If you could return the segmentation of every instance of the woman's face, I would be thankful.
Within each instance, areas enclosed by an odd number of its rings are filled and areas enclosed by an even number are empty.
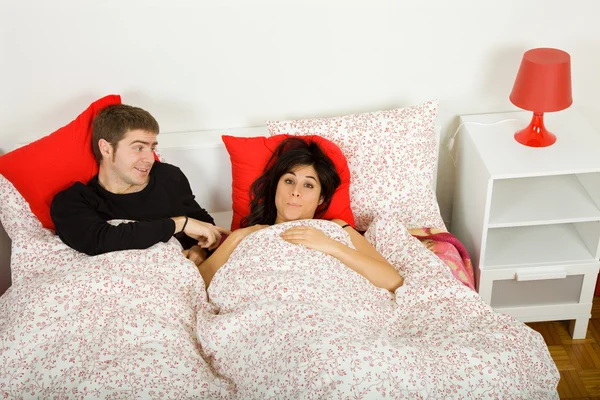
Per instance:
[[[303,219],[313,219],[317,207],[322,203],[321,194],[321,185],[317,174],[313,166],[298,166],[283,175],[279,180],[276,192],[275,201],[277,212],[275,223],[279,223]]]

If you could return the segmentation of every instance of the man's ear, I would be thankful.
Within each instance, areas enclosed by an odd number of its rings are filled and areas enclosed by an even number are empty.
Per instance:
[[[110,159],[113,151],[112,145],[107,141],[104,139],[99,139],[98,144],[101,153],[103,157],[103,158],[107,158]]]

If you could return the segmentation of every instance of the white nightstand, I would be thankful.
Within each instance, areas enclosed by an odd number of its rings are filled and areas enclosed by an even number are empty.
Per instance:
[[[571,320],[571,333],[574,338],[585,338],[599,266],[600,248],[600,135],[574,108],[544,115],[546,128],[557,135],[555,145],[543,148],[526,147],[514,140],[513,133],[529,124],[532,112],[516,112],[461,116],[462,127],[457,136],[457,155],[456,184],[453,204],[452,231],[465,246],[472,258],[475,269],[478,290],[483,299],[497,311],[511,315],[524,322],[555,320]]]

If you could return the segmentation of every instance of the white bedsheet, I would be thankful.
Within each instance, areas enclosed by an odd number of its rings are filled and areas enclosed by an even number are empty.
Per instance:
[[[372,285],[368,281],[333,258],[302,246],[288,244],[278,236],[283,230],[297,224],[309,224],[320,228],[332,237],[349,244],[349,235],[336,224],[326,221],[297,221],[271,227],[254,233],[240,244],[226,265],[217,272],[209,289],[210,299],[215,308],[198,319],[198,337],[216,372],[233,380],[237,398],[411,398],[511,398],[544,399],[557,398],[556,386],[560,377],[541,335],[511,317],[494,313],[476,294],[453,277],[446,265],[407,232],[397,218],[389,215],[373,224],[366,235],[377,247],[406,277],[405,284],[393,295]]]

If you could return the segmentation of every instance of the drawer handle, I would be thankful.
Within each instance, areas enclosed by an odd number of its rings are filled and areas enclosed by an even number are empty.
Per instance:
[[[562,267],[550,267],[548,268],[526,268],[517,270],[515,274],[517,282],[518,281],[549,280],[550,279],[564,279],[567,275],[565,269]]]

